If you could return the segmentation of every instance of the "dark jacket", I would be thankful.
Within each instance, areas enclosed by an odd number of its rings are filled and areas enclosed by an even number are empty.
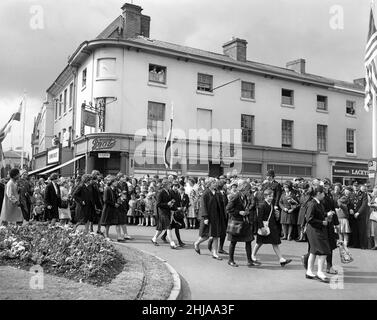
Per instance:
[[[317,200],[313,199],[308,203],[308,207],[306,213],[306,219],[307,223],[313,227],[313,228],[322,230],[326,228],[323,224],[323,220],[324,221],[326,217],[325,213],[325,209],[322,203],[317,204]]]
[[[79,205],[77,212],[77,221],[85,222],[89,221],[93,222],[93,220],[95,213],[95,209],[96,201],[94,197],[92,185],[85,186],[85,184],[81,184],[75,190],[73,194],[74,199]]]
[[[47,216],[48,219],[58,219],[59,215],[59,213],[58,209],[61,204],[60,190],[59,186],[57,186],[57,190],[58,192],[56,193],[53,183],[51,182],[46,186],[44,199],[45,201]],[[51,209],[47,209],[48,205],[49,206],[53,207]]]
[[[359,212],[360,214],[360,216],[364,216],[368,213],[369,209],[368,204],[368,198],[367,193],[359,191],[356,195],[354,203],[354,211],[355,213]]]
[[[171,209],[168,203],[171,199],[171,195],[170,192],[169,192],[164,189],[162,189],[158,192],[157,197],[157,202],[156,204],[159,216],[160,215],[165,215],[170,216],[171,213],[170,212]]]
[[[204,192],[201,200],[201,204],[199,214],[200,217],[205,220],[208,219],[209,223],[210,230],[209,235],[213,237],[220,237],[226,235],[226,225],[225,210],[221,194],[216,191],[214,195],[209,189]]]

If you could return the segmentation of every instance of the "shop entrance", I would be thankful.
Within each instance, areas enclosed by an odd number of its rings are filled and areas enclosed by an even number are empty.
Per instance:
[[[104,175],[104,176],[109,175],[115,175],[119,173],[120,171],[120,153],[114,153],[98,154],[94,153],[93,155],[95,158],[94,165],[94,169],[100,171],[100,173]]]

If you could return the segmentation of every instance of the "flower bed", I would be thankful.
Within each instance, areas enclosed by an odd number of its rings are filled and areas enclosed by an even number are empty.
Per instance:
[[[102,237],[93,233],[85,234],[81,231],[75,231],[71,228],[58,225],[50,225],[46,223],[36,222],[31,222],[23,226],[14,226],[0,227],[0,264],[7,265],[16,266],[27,269],[34,265],[38,265],[42,266],[45,272],[71,279],[97,285],[101,285],[109,283],[122,271],[126,262],[121,253],[116,250],[114,246]]]

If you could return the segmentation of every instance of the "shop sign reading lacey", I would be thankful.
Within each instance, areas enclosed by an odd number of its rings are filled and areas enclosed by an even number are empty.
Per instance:
[[[117,140],[113,138],[95,138],[92,142],[92,151],[109,150],[113,149],[115,146],[117,142]]]
[[[334,166],[333,169],[333,175],[338,176],[345,176],[364,177],[368,177],[368,170],[361,169],[355,168],[340,167]]]

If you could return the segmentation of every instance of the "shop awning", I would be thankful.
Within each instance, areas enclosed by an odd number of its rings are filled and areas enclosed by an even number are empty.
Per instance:
[[[54,163],[53,165],[49,165],[35,170],[27,173],[29,174],[27,175],[33,175],[39,173],[40,173],[40,172],[53,167],[56,165]]]
[[[82,158],[86,156],[84,155],[80,155],[82,156],[79,156],[62,164],[48,170],[41,173],[42,174],[48,174],[55,171],[60,169],[70,164],[75,162],[76,161],[80,160]]]

